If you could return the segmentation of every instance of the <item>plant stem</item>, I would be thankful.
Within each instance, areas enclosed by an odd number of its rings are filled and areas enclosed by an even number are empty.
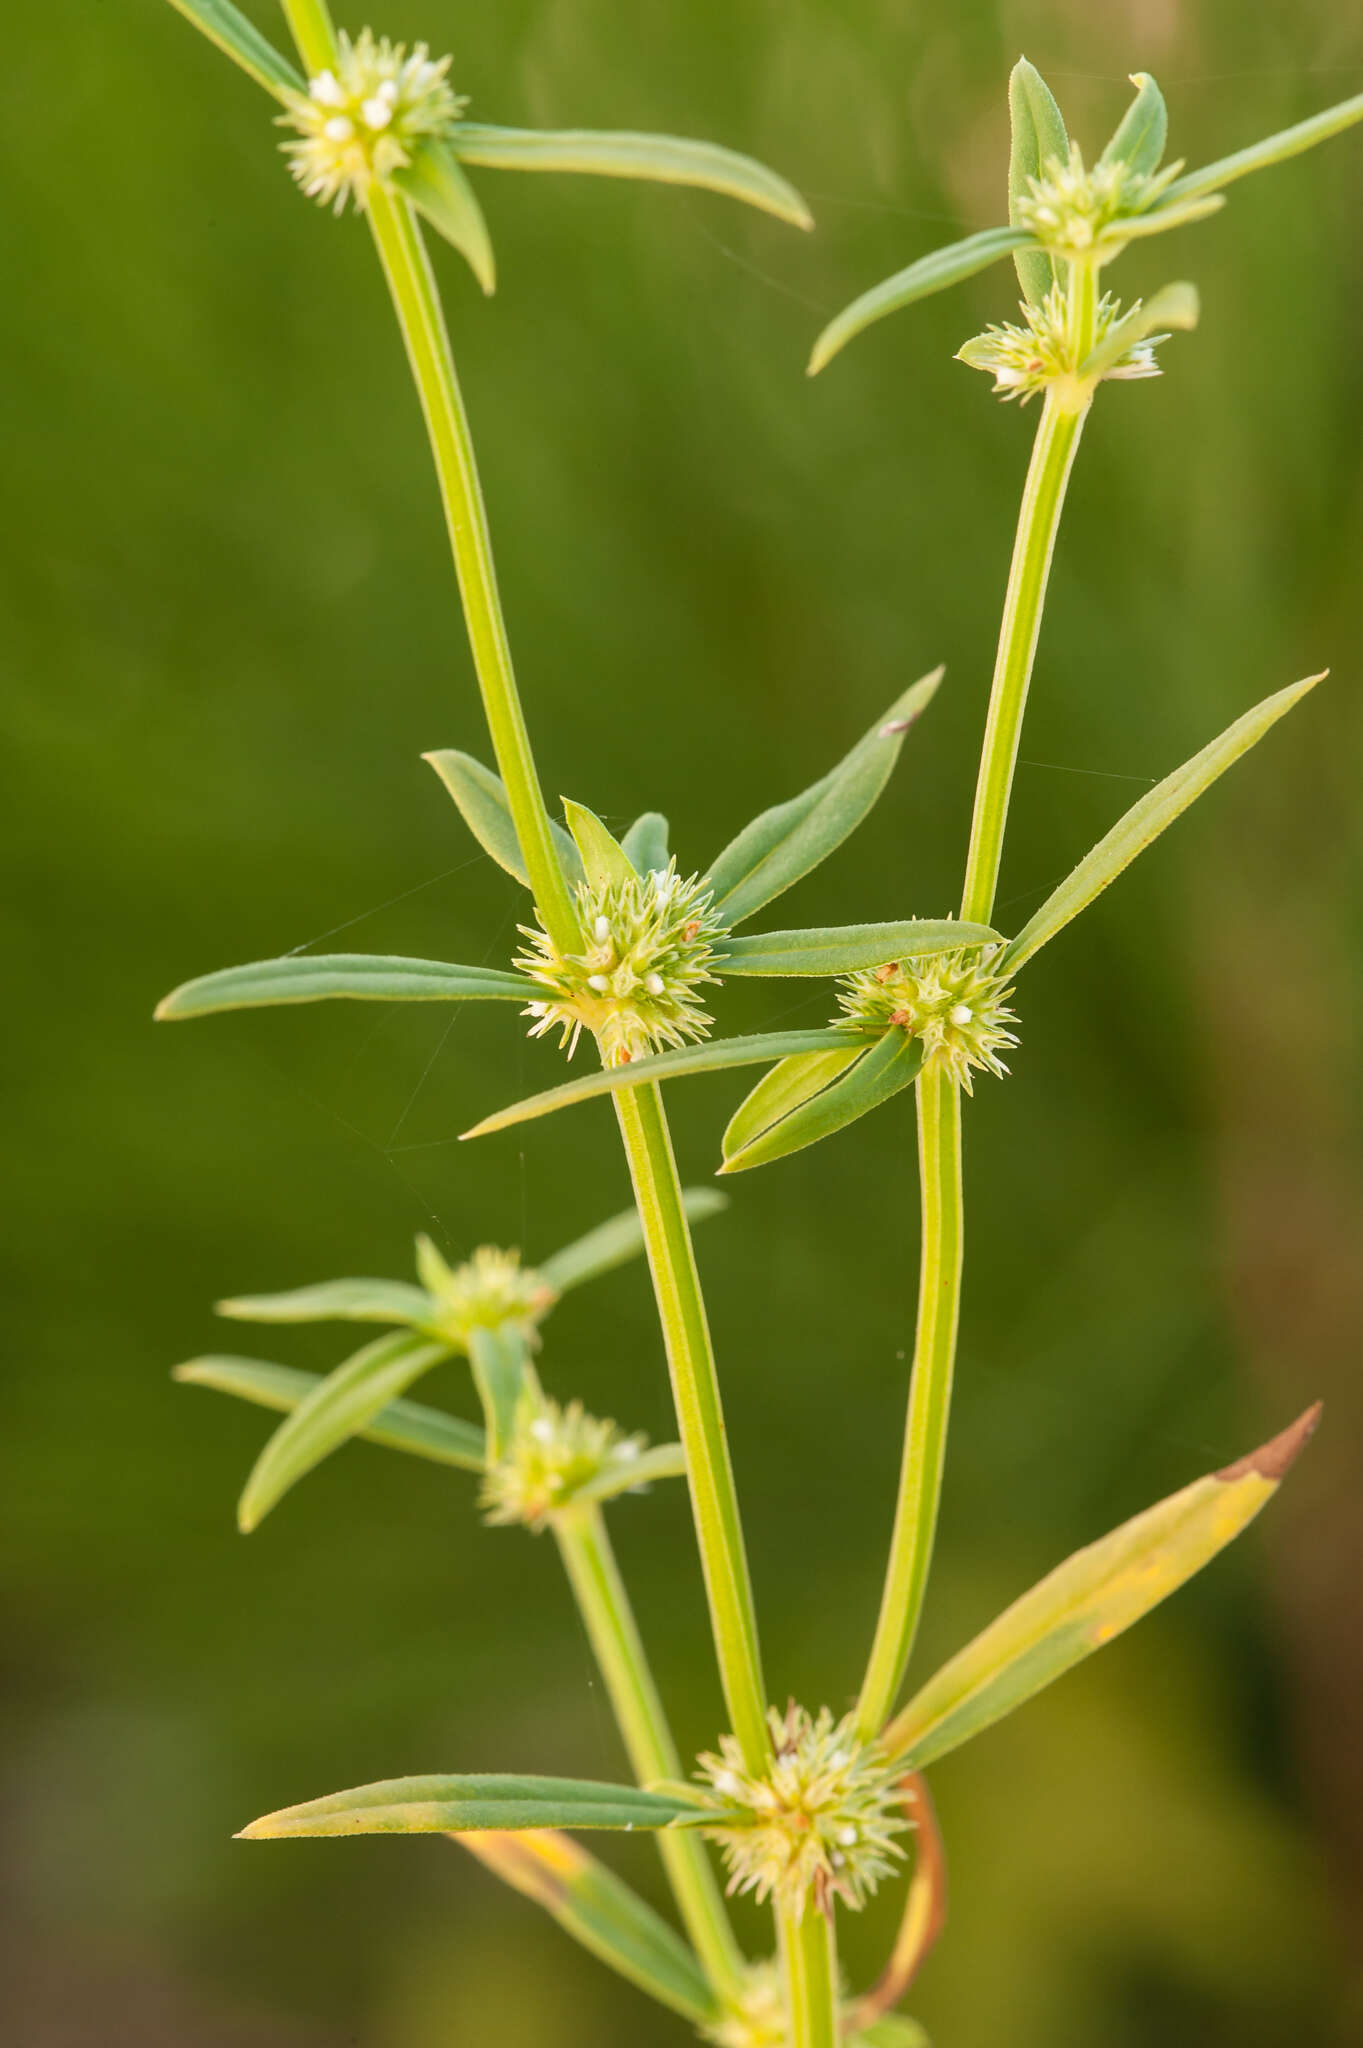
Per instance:
[[[335,31],[325,0],[283,0],[284,13],[307,74],[312,77],[334,64],[337,48]]]
[[[667,1123],[657,1085],[616,1091],[614,1100],[641,1220],[670,1371],[680,1436],[686,1453],[689,1487],[722,1685],[731,1725],[749,1771],[763,1775],[771,1755],[754,1607],[711,1341]]]
[[[785,1967],[790,2048],[836,2048],[839,2036],[837,2008],[837,1972],[833,1915],[822,1912],[810,1897],[799,1921],[783,1909],[778,1912],[778,1926]]]
[[[857,1730],[864,1740],[873,1740],[889,1717],[908,1663],[921,1614],[938,1517],[958,1326],[963,1248],[963,1211],[959,1088],[938,1068],[925,1070],[916,1082],[922,1215],[917,1325],[896,1516],[878,1623],[857,1710]]]
[[[600,1507],[591,1503],[567,1509],[553,1517],[554,1534],[635,1774],[641,1784],[682,1777],[682,1765],[654,1681]],[[741,1989],[744,1960],[730,1925],[718,1884],[702,1842],[694,1833],[661,1831],[656,1839],[683,1921],[713,1989],[722,2000],[734,2004]]]
[[[1009,576],[975,800],[961,912],[962,919],[987,923],[992,915],[1017,750],[1038,638],[1051,560],[1069,475],[1087,409],[1067,410],[1050,389],[1045,398],[1026,481]]]

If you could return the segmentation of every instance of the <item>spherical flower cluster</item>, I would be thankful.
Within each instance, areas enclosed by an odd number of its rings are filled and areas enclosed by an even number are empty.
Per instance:
[[[815,1718],[792,1702],[784,1714],[768,1710],[775,1755],[766,1777],[750,1776],[735,1737],[722,1737],[719,1754],[699,1758],[707,1795],[720,1815],[704,1832],[720,1846],[730,1873],[729,1892],[753,1892],[759,1902],[773,1894],[799,1918],[810,1896],[819,1910],[827,1909],[834,1893],[853,1909],[862,1907],[904,1852],[895,1838],[908,1828],[896,1790],[901,1767],[887,1764],[877,1749],[856,1737],[851,1715],[837,1723],[826,1707]]]
[[[444,135],[457,119],[464,102],[455,97],[446,79],[450,58],[431,60],[426,46],[418,43],[408,55],[404,45],[377,38],[366,27],[354,42],[341,31],[335,68],[324,70],[309,80],[307,93],[289,92],[280,124],[296,129],[298,136],[283,145],[293,174],[306,193],[342,212],[348,197],[363,211],[372,181],[383,181],[410,164],[413,150],[426,137]]]
[[[958,360],[994,376],[993,392],[1007,400],[1017,398],[1024,402],[1049,385],[1076,374],[1079,366],[1073,359],[1065,294],[1054,285],[1040,305],[1022,304],[1023,326],[1007,323],[992,325],[957,351]],[[1103,374],[1104,379],[1130,380],[1158,376],[1161,372],[1153,350],[1168,334],[1149,335],[1126,350]],[[1140,301],[1126,309],[1111,294],[1103,296],[1095,310],[1093,345],[1097,346],[1123,318],[1139,309]]]
[[[847,976],[837,994],[844,1015],[835,1021],[839,1026],[878,1038],[894,1027],[923,1040],[925,1069],[936,1065],[968,1093],[972,1093],[972,1070],[978,1068],[1000,1077],[1008,1071],[998,1055],[1019,1042],[1007,1026],[1017,1019],[1006,1003],[1013,990],[989,966],[992,948],[964,948],[900,960]]]
[[[529,1333],[557,1299],[554,1289],[535,1270],[521,1267],[519,1252],[490,1246],[477,1247],[470,1260],[452,1269],[427,1237],[417,1241],[417,1273],[433,1304],[428,1327],[460,1350],[466,1349],[472,1329],[519,1324]]]
[[[1028,190],[1017,199],[1017,224],[1030,232],[1043,246],[1067,258],[1098,256],[1100,261],[1119,252],[1123,240],[1122,223],[1151,209],[1183,167],[1178,162],[1153,175],[1138,172],[1118,158],[1086,168],[1078,145],[1071,143],[1068,159],[1050,157],[1043,166],[1040,176],[1028,178]]]
[[[608,1466],[634,1463],[647,1443],[643,1435],[624,1436],[612,1421],[593,1418],[576,1401],[562,1408],[534,1386],[527,1388],[518,1405],[515,1428],[502,1460],[486,1472],[480,1501],[490,1524],[520,1523],[537,1529],[553,1511],[564,1507]]]
[[[584,883],[576,889],[580,922],[586,937],[582,952],[564,955],[540,928],[520,927],[530,945],[514,963],[543,987],[546,997],[528,1004],[525,1014],[535,1019],[530,1035],[539,1037],[557,1026],[571,1056],[582,1028],[598,1036],[604,1062],[609,1066],[706,1037],[713,1020],[695,998],[696,987],[718,979],[710,970],[724,927],[712,907],[709,885],[698,877],[682,880],[672,865],[596,888]]]

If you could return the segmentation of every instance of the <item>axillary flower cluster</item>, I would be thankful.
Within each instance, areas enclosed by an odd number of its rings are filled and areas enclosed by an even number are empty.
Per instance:
[[[819,1911],[829,1911],[835,1895],[854,1908],[862,1907],[904,1852],[897,1838],[910,1828],[897,1793],[904,1766],[888,1764],[877,1748],[858,1739],[850,1716],[838,1722],[826,1706],[816,1716],[792,1702],[783,1713],[771,1708],[768,1716],[775,1754],[766,1776],[749,1773],[736,1737],[721,1737],[720,1754],[706,1753],[699,1760],[706,1792],[722,1816],[704,1830],[721,1850],[730,1873],[729,1892],[753,1892],[760,1902],[773,1895],[798,1918],[811,1898]]]
[[[580,883],[575,894],[584,943],[580,953],[562,953],[542,927],[519,927],[529,945],[514,964],[544,988],[545,998],[531,1002],[524,1013],[534,1019],[530,1036],[539,1037],[557,1027],[571,1057],[583,1028],[598,1037],[604,1065],[616,1065],[705,1038],[714,1021],[697,1000],[696,989],[719,978],[711,971],[725,927],[713,908],[709,883],[702,877],[679,878],[674,860],[667,867],[597,885]]]
[[[556,1302],[556,1291],[535,1270],[521,1266],[519,1252],[486,1245],[478,1247],[467,1262],[452,1268],[427,1236],[417,1239],[417,1266],[419,1277],[432,1302],[433,1313],[425,1327],[461,1351],[466,1349],[473,1329],[516,1325],[533,1341],[536,1324]]]
[[[879,1037],[892,1028],[922,1040],[925,1070],[937,1066],[968,1093],[973,1092],[972,1073],[976,1068],[1000,1077],[1008,1072],[999,1054],[1019,1043],[1008,1027],[1017,1017],[1006,1005],[1013,989],[989,965],[994,949],[962,948],[954,951],[891,962],[847,976],[837,991],[843,1015],[836,1023],[860,1034]]]
[[[625,1436],[613,1421],[592,1417],[577,1400],[563,1406],[543,1394],[531,1378],[518,1404],[515,1430],[501,1460],[487,1470],[480,1498],[490,1525],[520,1524],[539,1530],[553,1513],[566,1507],[610,1465],[632,1465],[638,1461],[648,1440],[641,1434]]]
[[[410,50],[365,28],[353,42],[344,31],[338,32],[336,64],[310,78],[307,93],[288,92],[279,124],[296,130],[296,137],[282,145],[294,176],[307,195],[342,212],[348,198],[363,211],[371,184],[410,166],[413,152],[423,139],[447,135],[466,103],[454,95],[447,78],[451,58],[432,59],[424,43]]]
[[[992,324],[957,350],[957,360],[994,376],[993,392],[1006,400],[1016,398],[1025,404],[1030,397],[1080,370],[1065,292],[1055,284],[1039,304],[1022,303],[1023,324],[1004,322]],[[1144,335],[1123,350],[1101,374],[1103,380],[1138,380],[1162,374],[1154,350],[1171,336],[1168,331]],[[1094,311],[1094,347],[1105,343],[1122,322],[1141,310],[1141,300],[1125,309],[1112,294],[1104,294]]]

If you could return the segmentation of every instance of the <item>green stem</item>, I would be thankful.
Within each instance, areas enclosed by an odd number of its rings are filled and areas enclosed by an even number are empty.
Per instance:
[[[710,1334],[666,1119],[657,1085],[617,1091],[614,1100],[641,1220],[668,1360],[721,1679],[731,1726],[750,1772],[765,1775],[771,1753],[754,1607]]]
[[[889,1561],[875,1637],[857,1709],[857,1729],[864,1740],[873,1740],[888,1719],[908,1664],[921,1613],[938,1517],[958,1327],[963,1249],[963,1212],[959,1089],[938,1067],[924,1071],[916,1082],[922,1212],[918,1313],[900,1483]]]
[[[337,51],[336,35],[325,0],[283,0],[283,10],[306,72],[311,78],[334,64]]]
[[[778,1910],[778,1930],[785,1967],[790,2048],[837,2048],[839,2033],[837,2006],[837,1971],[834,1928],[831,1910],[826,1916],[811,1897],[805,1900],[803,1915],[797,1920],[785,1909]]]
[[[1087,409],[1068,410],[1053,390],[1047,392],[1028,471],[1009,576],[975,800],[961,913],[963,919],[987,923],[992,915],[1021,726],[1033,666],[1052,555],[1068,479]]]
[[[569,1508],[553,1517],[554,1533],[636,1777],[643,1784],[682,1777],[682,1764],[659,1697],[601,1510],[595,1503]],[[744,1961],[728,1919],[718,1883],[701,1841],[692,1833],[662,1831],[656,1839],[684,1924],[715,1992],[726,2003],[735,2004],[741,1990]]]

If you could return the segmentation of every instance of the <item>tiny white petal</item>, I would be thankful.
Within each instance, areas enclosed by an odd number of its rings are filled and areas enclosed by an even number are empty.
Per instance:
[[[725,1796],[732,1797],[737,1796],[742,1789],[740,1781],[734,1773],[727,1771],[721,1771],[715,1775],[713,1782],[716,1790]]]
[[[317,104],[334,107],[343,106],[346,102],[346,96],[333,72],[328,69],[323,71],[309,82],[309,95]]]
[[[391,107],[396,105],[400,95],[400,89],[396,80],[389,78],[381,82],[377,88],[377,97],[383,100]]]
[[[640,1450],[638,1443],[631,1439],[626,1439],[616,1446],[615,1456],[620,1460],[631,1460],[639,1456]]]
[[[393,108],[390,102],[376,95],[362,102],[361,114],[366,126],[372,130],[381,130],[389,125],[393,117]]]
[[[652,972],[645,977],[645,988],[651,995],[658,996],[663,994],[665,986],[663,978],[656,972]]]
[[[548,1418],[542,1417],[536,1419],[530,1426],[530,1435],[540,1442],[545,1444],[553,1439],[553,1426]]]
[[[970,1006],[960,1002],[949,1012],[949,1022],[958,1027],[962,1027],[973,1021],[973,1012]]]
[[[858,1831],[855,1826],[847,1825],[840,1830],[837,1837],[838,1842],[844,1847],[854,1846],[858,1840]]]
[[[611,926],[609,921],[604,915],[600,915],[596,918],[593,930],[595,939],[599,943],[605,943],[611,936]]]
[[[610,985],[608,977],[602,974],[598,974],[588,977],[588,987],[599,993],[608,992]]]
[[[329,119],[324,125],[323,134],[327,140],[337,144],[345,143],[354,138],[354,126],[351,120],[342,114]]]

